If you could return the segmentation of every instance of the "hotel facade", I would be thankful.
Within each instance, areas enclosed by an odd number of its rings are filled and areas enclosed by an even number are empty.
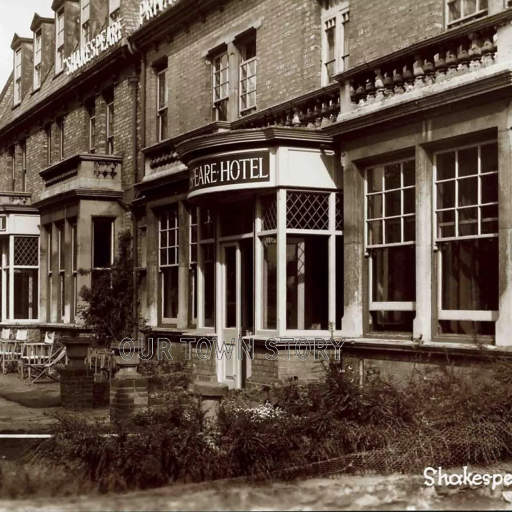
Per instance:
[[[267,340],[282,348],[291,340],[348,339],[342,354],[357,360],[361,374],[373,366],[394,373],[409,372],[413,363],[485,364],[486,353],[506,355],[512,342],[512,161],[510,100],[512,91],[512,10],[504,0],[418,0],[379,2],[336,0],[156,1],[54,1],[55,18],[34,17],[32,38],[13,38],[13,73],[0,98],[0,160],[5,231],[2,240],[2,324],[28,323],[36,331],[80,326],[78,290],[113,263],[119,231],[126,228],[134,234],[136,301],[153,335],[179,344],[182,339],[234,345],[232,358],[200,357],[192,350],[193,379],[225,382],[234,388],[319,378],[315,357],[274,357]],[[254,343],[254,357],[238,357],[239,338]]]

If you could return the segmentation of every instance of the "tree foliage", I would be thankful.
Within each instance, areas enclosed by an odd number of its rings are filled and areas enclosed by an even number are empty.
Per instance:
[[[84,286],[80,292],[80,296],[86,304],[78,307],[78,315],[83,319],[86,327],[90,328],[99,336],[108,336],[119,342],[126,337],[132,337],[134,325],[134,294],[133,271],[132,236],[128,229],[119,234],[118,241],[118,254],[111,268],[106,271],[94,271],[91,288]],[[90,270],[82,273],[91,273]]]

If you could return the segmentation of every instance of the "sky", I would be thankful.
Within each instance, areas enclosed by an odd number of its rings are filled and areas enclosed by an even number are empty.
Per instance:
[[[54,13],[51,9],[52,0],[0,0],[1,13],[0,20],[0,93],[3,88],[12,71],[13,63],[12,51],[10,47],[15,32],[21,37],[33,37],[30,27],[33,17],[36,12],[43,17],[53,17]]]

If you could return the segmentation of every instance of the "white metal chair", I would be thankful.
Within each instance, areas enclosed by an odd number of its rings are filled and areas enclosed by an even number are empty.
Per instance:
[[[2,371],[5,375],[7,366],[11,363],[18,361],[21,355],[21,343],[16,339],[12,339],[12,329],[7,328],[3,328],[1,333],[0,346],[0,354],[2,361]]]
[[[25,329],[25,333],[21,332],[19,337],[24,339],[20,361],[20,366],[22,378],[24,378],[25,370],[27,370],[29,382],[31,379],[31,372],[34,365],[41,365],[49,361],[53,352],[55,333],[46,333],[45,338],[43,342],[27,342],[27,332]],[[17,332],[17,336],[20,330]]]

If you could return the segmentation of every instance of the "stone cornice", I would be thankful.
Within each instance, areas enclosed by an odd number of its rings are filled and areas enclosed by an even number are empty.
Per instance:
[[[32,38],[28,38],[17,36],[19,35],[15,33],[13,39],[11,43],[11,49],[14,50],[18,49],[23,43],[29,44],[33,44],[33,40]]]
[[[113,201],[117,202],[123,199],[123,192],[110,190],[99,190],[82,188],[78,188],[60,193],[50,197],[34,202],[32,205],[40,210],[45,207],[73,199],[79,200],[82,199]]]
[[[395,61],[419,52],[427,48],[441,46],[458,38],[466,36],[474,32],[506,23],[512,19],[512,8],[508,8],[494,15],[487,16],[465,24],[444,31],[437,35],[408,46],[379,58],[335,75],[333,78],[339,82],[343,82],[357,75],[366,71],[372,71],[384,67],[392,61]]]
[[[504,70],[491,76],[467,82],[459,86],[425,96],[419,99],[415,98],[395,105],[384,106],[380,109],[352,117],[346,120],[342,120],[322,130],[331,136],[336,137],[370,129],[376,126],[401,120],[405,122],[413,116],[415,121],[425,116],[437,115],[447,111],[450,107],[470,101],[473,106],[475,102],[485,103],[509,96],[512,91],[512,70]]]
[[[154,179],[151,179],[137,183],[134,187],[139,193],[144,193],[150,190],[154,189],[158,189],[165,185],[178,182],[184,180],[188,180],[188,169],[184,169],[177,172],[170,172],[162,175]],[[139,196],[134,202],[135,202],[141,199]]]
[[[230,130],[232,125],[228,122],[216,121],[181,134],[175,137],[170,138],[148,147],[142,149],[142,152],[146,155],[150,156],[157,153],[164,152],[167,150],[173,150],[177,144],[185,140],[212,133],[223,130]]]
[[[241,147],[245,148],[266,147],[278,145],[299,145],[303,147],[314,147],[327,146],[330,150],[333,142],[330,135],[319,130],[299,128],[267,127],[269,128],[239,130],[216,133],[200,137],[189,139],[177,145],[176,150],[181,160],[186,164],[195,157],[211,153],[218,153],[227,150],[234,150]]]

